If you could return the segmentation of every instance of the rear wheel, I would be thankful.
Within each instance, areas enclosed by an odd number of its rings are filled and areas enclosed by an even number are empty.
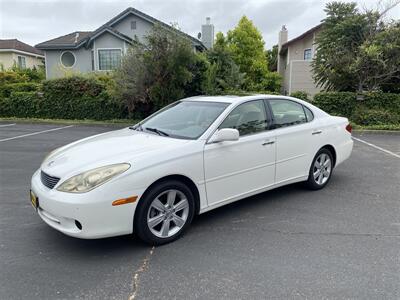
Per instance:
[[[135,225],[135,233],[144,241],[152,245],[158,245],[167,243],[176,240],[190,224],[193,218],[194,212],[194,198],[190,189],[184,184],[178,181],[171,180],[157,184],[148,191],[141,200],[136,212],[134,221]]]
[[[308,179],[306,183],[308,188],[315,190],[321,189],[327,185],[331,177],[333,169],[333,157],[331,153],[328,149],[323,148],[315,156],[309,171],[309,175]]]

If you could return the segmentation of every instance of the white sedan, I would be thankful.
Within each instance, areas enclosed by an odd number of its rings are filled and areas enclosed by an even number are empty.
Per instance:
[[[351,126],[346,118],[332,116],[307,102],[290,97],[265,95],[242,97],[229,96],[211,97],[192,97],[175,102],[132,127],[88,137],[57,149],[50,153],[32,177],[31,188],[31,201],[40,217],[50,226],[70,236],[82,238],[100,238],[134,233],[149,244],[163,244],[177,239],[190,224],[194,216],[227,204],[280,186],[303,181],[312,189],[317,190],[327,185],[332,175],[333,169],[349,157],[352,151]]]

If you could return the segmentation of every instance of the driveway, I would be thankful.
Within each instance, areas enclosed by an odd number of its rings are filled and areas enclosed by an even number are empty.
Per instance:
[[[28,196],[30,177],[49,151],[72,141],[95,134],[115,129],[115,127],[51,125],[0,123],[0,299],[130,299],[160,299],[165,298],[188,299],[218,299],[279,298],[283,299],[322,298],[400,299],[400,158],[400,135],[354,134],[357,139],[351,158],[336,169],[330,183],[324,190],[312,192],[304,189],[298,184],[257,195],[215,210],[197,217],[189,230],[180,240],[164,246],[152,248],[129,236],[98,240],[81,240],[67,237],[44,224],[31,207]]]

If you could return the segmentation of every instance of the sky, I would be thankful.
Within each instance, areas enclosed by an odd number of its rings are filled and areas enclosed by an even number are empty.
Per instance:
[[[203,0],[64,0],[0,0],[0,39],[15,38],[32,45],[75,31],[90,31],[94,30],[128,7],[133,7],[157,19],[169,24],[174,23],[178,24],[182,31],[196,37],[207,17],[211,17],[211,21],[215,27],[215,32],[221,31],[225,33],[236,25],[241,17],[245,15],[252,20],[255,25],[262,33],[265,43],[265,48],[269,49],[277,43],[278,33],[282,25],[286,25],[289,33],[289,39],[293,38],[319,23],[325,16],[323,9],[328,0]],[[379,1],[387,3],[394,0],[355,0],[361,8],[376,8]],[[400,19],[400,4],[388,14],[387,19]]]

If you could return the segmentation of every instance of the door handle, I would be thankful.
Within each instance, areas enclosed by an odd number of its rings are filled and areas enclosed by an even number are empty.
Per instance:
[[[274,141],[267,141],[269,140],[265,141],[262,143],[263,146],[268,145],[274,144],[276,142]]]
[[[315,130],[317,131],[314,131],[313,130],[312,135],[321,134],[322,132],[322,130]]]

